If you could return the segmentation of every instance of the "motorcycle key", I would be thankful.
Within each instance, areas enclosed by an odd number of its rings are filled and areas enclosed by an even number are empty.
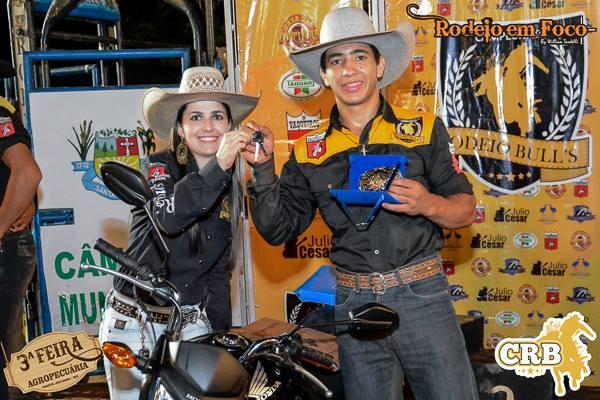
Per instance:
[[[265,148],[263,143],[264,139],[264,134],[260,131],[258,130],[253,132],[252,137],[252,141],[258,146],[255,146],[254,162],[258,162],[258,156],[259,146],[265,156],[267,156],[267,152]]]

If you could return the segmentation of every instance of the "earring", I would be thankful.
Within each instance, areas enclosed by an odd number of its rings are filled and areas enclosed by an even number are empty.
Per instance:
[[[181,142],[177,145],[176,150],[176,158],[178,163],[182,165],[186,165],[188,161],[188,149],[185,143],[185,141],[184,137],[181,137]]]

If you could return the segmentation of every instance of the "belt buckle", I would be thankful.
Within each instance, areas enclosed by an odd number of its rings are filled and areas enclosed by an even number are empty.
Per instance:
[[[379,272],[374,272],[369,275],[369,279],[368,280],[374,294],[378,295],[382,295],[385,294],[386,289],[385,284],[385,278],[383,274]],[[374,281],[375,278],[379,279],[380,283],[380,287],[378,287]]]

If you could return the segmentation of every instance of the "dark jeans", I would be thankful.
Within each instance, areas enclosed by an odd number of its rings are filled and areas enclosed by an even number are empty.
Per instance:
[[[336,320],[348,319],[348,311],[367,302],[379,302],[396,310],[399,315],[399,329],[384,337],[370,340],[357,339],[348,334],[342,334],[337,337],[346,399],[375,399],[380,400],[403,399],[402,389],[405,374],[417,400],[477,400],[478,396],[474,375],[468,357],[463,336],[447,289],[448,283],[445,275],[441,272],[436,275],[417,282],[388,289],[380,297],[371,290],[356,290],[338,286],[336,298]]]
[[[19,351],[25,344],[23,332],[23,303],[27,288],[33,276],[36,264],[34,243],[30,229],[21,232],[9,234],[2,240],[0,251],[0,338],[9,360],[12,353]],[[0,399],[8,399],[7,386],[3,370],[5,366],[4,356],[0,354]],[[12,389],[17,391],[17,393],[22,393],[17,389]]]

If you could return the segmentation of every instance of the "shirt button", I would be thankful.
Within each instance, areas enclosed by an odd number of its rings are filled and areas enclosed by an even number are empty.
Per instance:
[[[211,240],[212,238],[211,234],[210,236],[209,234],[207,237],[207,240]]]
[[[327,185],[328,189],[332,189],[333,185],[331,184],[329,184]]]
[[[198,263],[198,264],[202,264],[203,262],[203,260],[199,260]]]
[[[377,248],[375,251],[374,249],[374,254],[377,255],[381,254],[380,253],[380,252]]]

